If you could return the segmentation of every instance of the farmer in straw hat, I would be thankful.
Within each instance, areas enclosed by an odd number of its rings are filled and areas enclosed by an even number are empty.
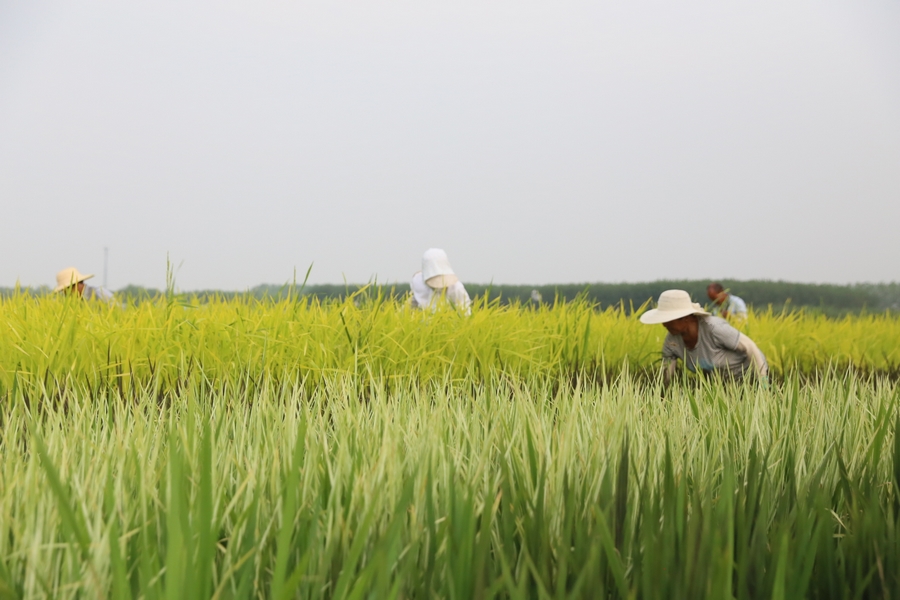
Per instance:
[[[58,293],[63,291],[67,294],[75,294],[86,299],[95,299],[107,301],[111,301],[113,297],[112,293],[105,289],[88,286],[83,282],[95,276],[91,274],[86,275],[81,273],[74,266],[60,271],[56,274],[57,285],[54,291]]]
[[[464,286],[454,272],[444,251],[435,247],[426,251],[422,258],[422,270],[414,274],[410,284],[412,293],[411,304],[412,308],[423,308],[430,307],[433,311],[441,300],[447,300],[454,306],[468,311],[471,303],[470,298]]]
[[[724,319],[710,315],[697,304],[692,302],[688,293],[681,290],[667,290],[660,295],[657,308],[648,311],[639,317],[641,322],[647,324],[663,324],[668,332],[662,349],[664,381],[668,385],[675,373],[677,360],[681,359],[691,372],[718,373],[728,379],[739,380],[750,371],[764,381],[769,370],[765,357],[752,340],[733,327]]]

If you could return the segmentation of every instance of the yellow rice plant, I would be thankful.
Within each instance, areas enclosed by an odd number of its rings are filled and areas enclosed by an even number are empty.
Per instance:
[[[468,316],[448,307],[434,312],[417,311],[383,296],[350,298],[344,301],[286,300],[275,301],[171,299],[126,306],[112,305],[69,298],[19,296],[0,301],[0,383],[7,388],[18,378],[54,382],[73,378],[95,385],[105,381],[128,387],[133,380],[172,383],[192,372],[222,382],[239,374],[264,375],[316,382],[335,375],[367,374],[388,380],[485,377],[492,372],[517,375],[616,377],[621,371],[655,373],[665,328],[641,325],[634,314],[614,308],[601,310],[583,301],[539,307],[479,303]],[[741,327],[766,353],[774,374],[853,368],[865,372],[896,374],[900,366],[900,318],[890,313],[849,316],[838,319],[800,312],[780,314],[769,312],[754,313]]]

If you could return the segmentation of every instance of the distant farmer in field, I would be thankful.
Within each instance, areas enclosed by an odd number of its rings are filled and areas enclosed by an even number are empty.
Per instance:
[[[74,266],[60,271],[56,274],[57,285],[53,292],[64,292],[68,295],[77,295],[86,299],[95,299],[109,302],[113,300],[113,294],[109,291],[103,288],[88,286],[83,282],[95,276],[93,274],[85,275],[81,273]]]
[[[682,360],[690,372],[717,373],[727,379],[740,380],[750,372],[763,381],[767,376],[768,368],[766,358],[751,339],[734,328],[728,322],[705,311],[696,303],[692,303],[688,293],[681,290],[667,290],[660,295],[657,308],[648,311],[639,317],[641,322],[647,324],[663,324],[668,332],[662,348],[664,381],[667,385],[674,377],[678,359]]]
[[[412,293],[411,304],[412,308],[436,308],[439,302],[446,300],[456,307],[468,311],[471,303],[468,293],[452,269],[446,254],[443,250],[434,248],[426,251],[422,258],[422,270],[414,274],[410,284]]]
[[[746,303],[740,298],[730,293],[719,282],[713,282],[708,285],[707,290],[707,296],[713,303],[711,315],[727,318],[734,318],[741,321],[746,320],[748,313]]]

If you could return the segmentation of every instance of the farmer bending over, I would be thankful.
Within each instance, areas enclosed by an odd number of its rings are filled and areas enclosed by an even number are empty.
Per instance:
[[[740,380],[750,371],[763,381],[767,377],[768,367],[765,357],[752,340],[733,327],[726,321],[703,310],[699,304],[692,303],[688,293],[681,290],[666,290],[659,296],[658,307],[641,315],[640,322],[647,324],[663,324],[668,332],[662,348],[664,382],[668,385],[675,373],[677,360],[681,359],[691,372],[701,371],[706,374],[718,373],[725,379]]]
[[[713,282],[708,285],[707,290],[707,296],[713,302],[712,311],[712,316],[721,316],[725,318],[733,318],[739,321],[745,321],[748,313],[746,304],[741,298],[730,293],[719,282]]]
[[[430,307],[433,311],[441,301],[446,300],[456,307],[468,312],[471,301],[465,288],[453,271],[445,252],[440,249],[433,248],[426,251],[422,258],[422,270],[414,274],[410,284],[412,292],[411,304],[412,308],[425,308]]]
[[[101,287],[94,287],[86,285],[84,281],[93,277],[93,274],[87,275],[81,274],[76,268],[70,267],[58,272],[56,276],[57,281],[57,285],[53,292],[64,292],[69,295],[76,295],[86,299],[94,299],[103,300],[108,302],[113,300],[113,294],[109,291]]]

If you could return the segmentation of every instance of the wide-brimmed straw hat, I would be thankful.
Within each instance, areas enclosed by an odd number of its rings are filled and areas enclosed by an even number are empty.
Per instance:
[[[56,276],[57,281],[57,285],[53,292],[59,292],[81,282],[82,282],[95,276],[92,274],[85,275],[80,273],[76,268],[71,267],[59,271]]]
[[[690,315],[697,315],[702,316],[711,314],[702,309],[700,304],[691,302],[690,296],[686,291],[680,290],[666,290],[660,295],[656,309],[652,309],[646,312],[640,317],[640,321],[645,324],[660,324],[669,322]]]
[[[428,286],[434,289],[442,289],[453,285],[459,280],[451,267],[446,254],[442,249],[432,248],[424,253],[422,259],[422,275],[423,279]]]

